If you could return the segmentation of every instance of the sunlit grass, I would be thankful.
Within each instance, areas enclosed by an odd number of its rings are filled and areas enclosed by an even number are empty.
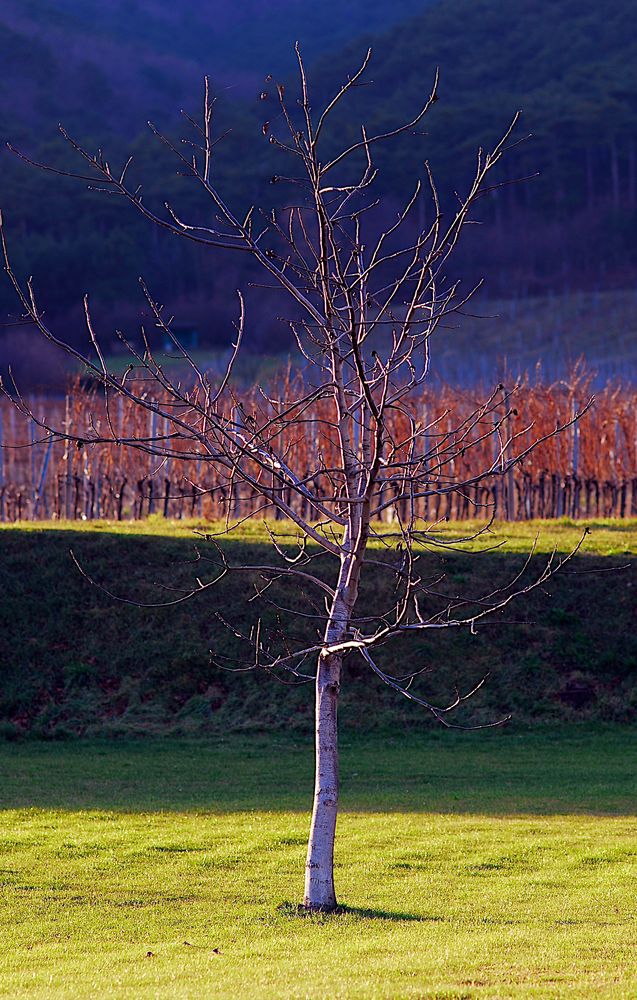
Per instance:
[[[311,745],[283,737],[201,742],[30,744],[1,747],[0,880],[0,995],[11,997],[573,997],[634,997],[637,993],[634,884],[637,873],[634,736],[629,730],[595,728],[516,736],[502,732],[455,737],[432,731],[422,737],[346,738],[343,756],[343,811],[338,828],[337,885],[344,912],[330,917],[300,918],[295,907],[300,897],[311,784]]]
[[[580,552],[595,555],[614,555],[637,552],[637,519],[605,519],[575,520],[563,518],[556,520],[542,520],[511,522],[494,522],[486,532],[474,537],[487,523],[483,521],[442,522],[429,525],[433,539],[446,543],[467,539],[457,546],[459,550],[480,551],[501,544],[503,551],[511,553],[527,552],[534,543],[538,554],[549,553],[555,548],[560,552],[570,551],[588,530]],[[66,521],[62,520],[30,521],[0,524],[0,530],[44,531],[61,530],[152,537],[193,538],[193,532],[221,536],[227,527],[223,521],[212,522],[200,519],[167,519],[159,515],[152,515],[143,520],[107,521]],[[232,528],[230,537],[241,541],[270,542],[263,519],[253,519]],[[270,519],[269,526],[279,537],[292,543],[298,536],[295,525]],[[391,526],[378,524],[378,530],[383,533],[391,532]],[[372,540],[372,545],[380,544]]]

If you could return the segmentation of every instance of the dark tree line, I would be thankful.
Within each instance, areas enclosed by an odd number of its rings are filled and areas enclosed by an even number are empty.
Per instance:
[[[523,128],[534,136],[509,154],[504,187],[483,202],[479,213],[488,231],[468,233],[456,257],[459,273],[469,281],[489,273],[488,291],[496,296],[633,286],[637,264],[637,38],[631,29],[632,5],[626,0],[601,5],[593,2],[523,0],[513,8],[504,0],[439,0],[410,22],[392,26],[377,40],[373,83],[355,92],[355,109],[341,120],[339,130],[346,138],[362,117],[375,129],[392,120],[395,107],[417,107],[435,66],[441,66],[441,103],[432,111],[426,132],[415,132],[400,150],[388,150],[379,157],[379,187],[386,201],[388,219],[427,158],[438,176],[443,207],[452,210],[456,191],[466,183],[470,151],[493,140],[505,113],[523,109]],[[18,268],[34,272],[51,314],[66,318],[71,334],[82,326],[75,309],[77,282],[92,290],[94,309],[131,330],[139,321],[135,275],[143,272],[185,321],[199,327],[204,343],[226,344],[232,335],[223,305],[226,285],[249,279],[249,263],[240,275],[227,266],[144,226],[127,208],[86,190],[82,197],[4,151],[0,155],[0,195],[13,208],[7,222],[20,236]],[[194,62],[156,63],[165,40],[158,15],[166,4],[145,0],[128,9],[129,29],[147,26],[136,79],[109,73],[107,65],[78,59],[82,28],[64,6],[36,39],[20,34],[7,11],[0,20],[0,38],[8,55],[0,119],[3,135],[37,159],[64,165],[69,152],[37,116],[51,107],[51,80],[58,80],[52,40],[67,37],[73,51],[75,82],[64,124],[89,149],[99,144],[88,135],[101,115],[99,134],[116,156],[135,154],[131,170],[152,205],[167,195],[185,210],[196,210],[198,195],[189,181],[176,177],[166,193],[166,160],[144,126],[143,107],[178,107],[189,91]],[[226,136],[218,168],[231,203],[279,204],[286,197],[276,184],[271,147],[261,130],[276,125],[277,107],[272,105],[273,81],[225,92],[220,84],[215,114]],[[327,28],[318,26],[313,75],[327,91],[344,76],[362,42],[321,57],[330,43]],[[228,55],[239,65],[247,52],[269,48],[289,11],[284,3],[273,10],[257,44],[254,25],[235,35]],[[266,302],[246,341],[255,351],[285,347],[287,334]],[[117,42],[118,3],[106,4],[95,23],[98,54]],[[194,58],[207,70],[197,37],[202,25],[187,22],[182,41],[192,40]],[[6,283],[0,283],[0,323],[15,305]],[[384,28],[381,7],[374,5],[370,27]],[[176,132],[164,113],[158,125]],[[217,46],[228,26],[223,22],[217,34]],[[336,31],[332,44],[340,47],[343,36]],[[404,3],[404,15],[413,12],[415,4]],[[38,5],[31,5],[31,18],[37,18]],[[538,174],[520,185],[517,178]]]

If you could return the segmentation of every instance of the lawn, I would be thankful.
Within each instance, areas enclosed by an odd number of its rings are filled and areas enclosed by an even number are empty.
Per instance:
[[[295,909],[301,890],[312,776],[311,741],[290,735],[230,736],[224,739],[5,743],[0,745],[0,934],[0,995],[10,997],[321,998],[636,997],[637,752],[632,728],[598,725],[516,732],[509,729],[452,735],[425,724],[420,732],[343,735],[342,810],[338,831],[337,888],[344,911],[333,916],[300,917]]]
[[[431,537],[445,543],[460,538],[468,538],[457,549],[461,552],[479,552],[498,546],[507,553],[527,553],[534,543],[539,554],[548,554],[554,549],[565,554],[577,544],[586,529],[587,536],[582,546],[582,553],[599,557],[637,553],[637,519],[601,519],[584,520],[563,519],[506,522],[494,522],[485,534],[472,538],[478,528],[485,526],[485,522],[476,521],[450,522],[443,521],[431,527]],[[221,532],[225,527],[224,522],[211,522],[200,519],[169,519],[156,514],[141,520],[111,521],[100,520],[72,521],[26,521],[0,524],[0,533],[33,533],[41,537],[46,533],[65,532],[71,541],[75,535],[104,535],[129,537],[185,539],[200,543],[204,532]],[[264,520],[255,519],[239,524],[228,537],[237,541],[257,544],[270,542]],[[293,524],[270,521],[270,527],[293,541],[296,530]],[[379,544],[372,539],[371,546],[376,549]]]

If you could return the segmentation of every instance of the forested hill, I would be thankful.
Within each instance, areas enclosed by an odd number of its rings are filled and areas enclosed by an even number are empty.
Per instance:
[[[175,3],[168,0],[4,0],[0,8],[0,47],[3,67],[0,82],[0,122],[3,129],[21,119],[26,131],[49,127],[63,118],[69,127],[103,131],[106,127],[120,133],[138,130],[149,115],[192,104],[192,92],[206,72],[220,90],[227,88],[234,97],[253,97],[266,73],[285,74],[294,62],[293,45],[300,38],[308,60],[335,49],[362,32],[382,30],[423,10],[428,0],[349,0],[345,10],[338,0],[300,0],[208,0],[204,3]]]
[[[373,38],[373,86],[357,90],[355,106],[348,111],[349,126],[355,131],[359,121],[386,123],[418,107],[430,88],[435,67],[440,68],[439,104],[426,122],[427,133],[417,147],[446,174],[458,174],[458,160],[470,163],[474,149],[496,140],[516,110],[524,112],[520,132],[533,132],[533,141],[526,146],[524,160],[530,167],[539,161],[551,171],[552,198],[571,206],[581,200],[589,167],[590,196],[607,192],[618,202],[635,195],[637,124],[637,37],[632,0],[610,0],[602,5],[594,0],[515,0],[442,0],[411,21]],[[348,47],[315,66],[316,75],[329,81],[329,90],[360,60],[361,40],[354,40]],[[402,178],[407,158],[393,157],[390,166],[394,183]],[[537,201],[536,184],[531,196]]]
[[[637,38],[632,0],[560,0],[554,3],[534,0],[443,0],[410,22],[373,38],[373,86],[359,89],[342,127],[354,135],[358,121],[382,127],[419,107],[429,90],[436,66],[440,69],[439,101],[426,121],[426,133],[381,158],[384,185],[388,191],[409,191],[420,163],[427,157],[444,192],[463,188],[473,167],[475,149],[495,143],[517,110],[523,112],[516,136],[533,135],[503,162],[500,178],[509,180],[538,172],[539,176],[524,184],[508,186],[492,200],[491,215],[499,224],[491,242],[501,246],[494,263],[509,269],[513,257],[527,273],[517,275],[523,290],[572,284],[602,285],[608,277],[631,282],[637,259]],[[354,42],[340,53],[320,62],[314,70],[332,88],[360,58],[361,42]]]
[[[293,86],[293,40],[299,37],[306,55],[317,104],[355,69],[368,43],[374,47],[369,86],[359,88],[336,128],[339,141],[365,119],[370,129],[393,123],[419,106],[430,87],[435,66],[441,70],[440,98],[427,121],[425,134],[409,137],[379,157],[380,183],[391,204],[408,189],[428,158],[446,199],[465,183],[478,146],[493,143],[518,108],[524,112],[518,134],[534,133],[503,165],[502,180],[540,172],[531,182],[506,187],[483,205],[484,226],[472,232],[456,258],[460,274],[487,276],[490,294],[502,296],[634,286],[637,273],[637,42],[632,0],[515,0],[394,0],[353,0],[345,6],[333,0],[211,1],[184,5],[161,0],[4,0],[0,12],[0,133],[42,158],[56,158],[55,127],[60,119],[94,147],[103,143],[113,159],[133,149],[148,195],[174,194],[174,168],[157,152],[144,127],[150,117],[170,127],[181,107],[197,108],[203,73],[210,73],[218,96],[218,127],[233,126],[233,132],[217,152],[218,176],[233,205],[270,204],[271,148],[264,144],[260,124],[273,112],[257,98],[267,72]],[[33,275],[50,315],[67,316],[87,289],[108,318],[132,312],[138,293],[135,278],[141,271],[178,311],[187,303],[186,323],[198,322],[205,339],[222,342],[231,334],[224,298],[238,276],[219,260],[212,264],[147,228],[132,212],[33,170],[4,153],[0,157],[0,197],[19,267]],[[0,312],[4,317],[15,305],[9,288],[0,282]],[[273,343],[271,327],[261,309],[261,346]]]

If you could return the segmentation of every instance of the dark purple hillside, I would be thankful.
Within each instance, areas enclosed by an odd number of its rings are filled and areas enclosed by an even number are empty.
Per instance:
[[[218,0],[186,5],[160,0],[4,0],[0,10],[0,47],[3,69],[0,85],[0,123],[20,117],[26,129],[50,128],[60,117],[86,127],[97,122],[102,130],[106,121],[115,133],[137,132],[143,120],[161,110],[165,114],[176,106],[192,103],[192,95],[206,72],[217,86],[238,98],[253,97],[266,73],[286,74],[293,65],[292,44],[300,38],[308,61],[341,47],[355,36],[383,30],[424,10],[428,0],[355,0],[347,5],[347,17],[343,16],[341,3],[331,0],[313,3],[308,0],[244,0],[240,3]]]

